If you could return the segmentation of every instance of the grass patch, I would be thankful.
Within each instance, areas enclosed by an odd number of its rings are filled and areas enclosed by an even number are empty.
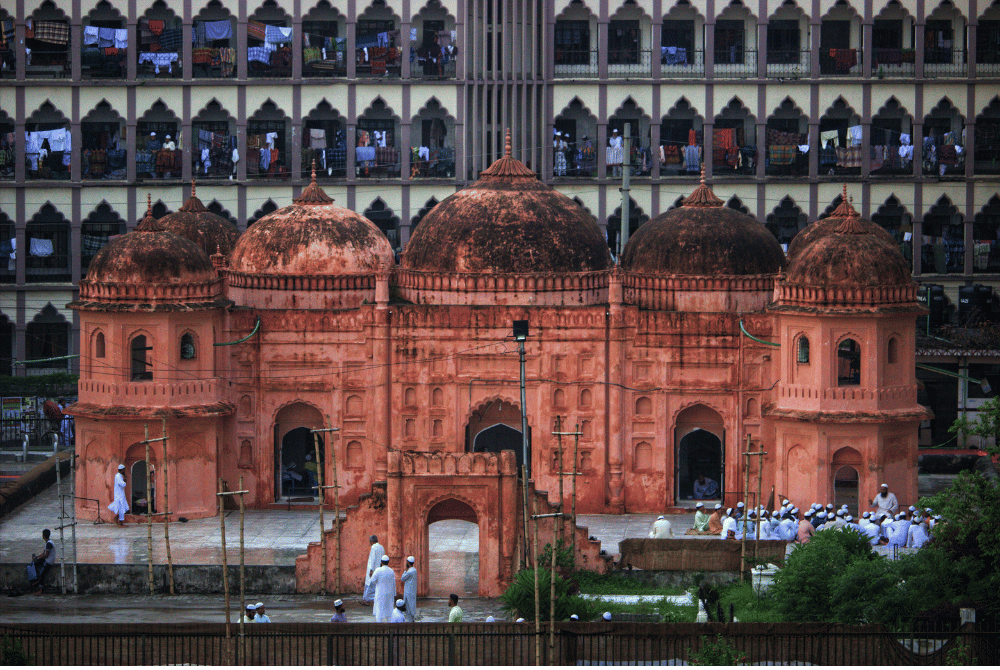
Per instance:
[[[735,616],[741,622],[779,622],[784,621],[776,610],[774,602],[766,593],[762,596],[758,596],[753,590],[752,585],[748,582],[741,584],[737,582],[727,586],[719,587],[721,594],[721,601],[724,611],[728,613],[730,603],[734,604]]]
[[[621,572],[602,574],[590,571],[580,571],[571,575],[570,579],[578,584],[581,593],[593,595],[683,595],[687,593],[686,589],[679,587],[660,587],[647,584],[628,574]]]
[[[680,606],[672,603],[665,598],[656,601],[642,602],[631,604],[613,602],[601,599],[594,600],[589,602],[598,612],[598,617],[605,612],[610,612],[614,614],[650,614],[658,616],[661,622],[671,623],[694,622],[696,618],[698,610],[697,606]]]

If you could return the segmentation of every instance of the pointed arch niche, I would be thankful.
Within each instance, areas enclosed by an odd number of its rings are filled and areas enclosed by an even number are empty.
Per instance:
[[[320,0],[303,18],[302,25],[303,77],[346,77],[346,40],[347,34],[346,25],[347,17],[331,4],[330,0]]]
[[[444,8],[439,0],[429,0],[412,19],[411,30],[416,30],[417,38],[416,44],[410,43],[416,50],[416,60],[411,66],[411,76],[420,76],[435,79],[456,77],[456,45],[452,43],[452,35],[455,34],[456,24],[455,18]]]
[[[318,178],[339,179],[346,177],[346,118],[324,98],[303,120],[303,125],[301,173],[302,178],[310,178],[314,160]]]
[[[925,175],[952,176],[964,176],[964,166],[965,154],[956,148],[965,144],[964,135],[964,117],[948,98],[944,98],[923,118],[923,138],[932,138],[936,151],[924,153],[923,170]]]
[[[25,38],[24,48],[31,50],[31,62],[25,65],[26,78],[58,76],[68,76],[71,68],[70,50],[72,46],[72,40],[68,17],[53,0],[46,0],[29,17],[35,27],[44,26],[49,36],[43,39],[37,37]]]
[[[192,28],[193,47],[192,54],[193,74],[195,78],[231,78],[236,76],[236,19],[223,4],[220,0],[211,0],[194,18]]]
[[[807,217],[790,196],[786,196],[767,218],[766,225],[781,245],[783,250],[787,252],[788,245],[794,237],[807,223]]]
[[[290,120],[274,102],[268,99],[247,122],[247,148],[246,167],[248,179],[290,179],[290,151],[291,145]]]
[[[191,152],[194,175],[199,179],[226,179],[235,174],[235,164],[232,159],[232,150],[236,147],[235,128],[235,121],[216,99],[214,99],[192,119],[192,144],[197,141],[198,150]]]
[[[395,215],[392,209],[388,207],[384,201],[379,196],[364,212],[364,216],[373,222],[385,234],[391,245],[394,251],[399,252],[401,248],[400,242],[399,217]]]
[[[699,173],[702,160],[702,143],[698,138],[703,138],[703,119],[685,98],[680,98],[660,121],[660,157],[661,161],[660,172],[661,176],[675,176]],[[695,141],[691,143],[692,135]]]
[[[733,99],[714,117],[713,140],[713,154],[710,158],[713,168],[713,174],[751,174],[755,173],[756,151],[740,152],[741,147],[756,145],[756,119],[738,97]]]
[[[820,140],[819,171],[820,175],[841,176],[859,176],[861,172],[861,165],[852,165],[853,161],[839,160],[837,149],[849,148],[853,143],[848,128],[860,126],[860,118],[853,109],[842,97],[838,97],[820,119],[819,129],[821,138],[828,137]],[[832,133],[836,133],[836,139],[832,138]]]
[[[70,179],[72,151],[65,141],[66,133],[69,129],[69,120],[47,99],[25,122],[25,153],[28,179]]]
[[[399,178],[401,169],[399,132],[400,120],[379,96],[358,120],[355,133],[356,161],[356,173],[359,178]]]
[[[979,175],[995,175],[1000,174],[1000,97],[994,97],[986,108],[977,116],[974,135],[975,140],[974,145],[974,174]],[[998,44],[996,48],[996,53],[1000,59],[1000,18],[996,21]],[[997,14],[1000,15],[1000,7]],[[999,66],[996,72],[1000,72]]]
[[[903,108],[895,97],[891,97],[872,119],[870,141],[873,148],[873,156],[871,172],[880,175],[897,175],[912,174],[913,151],[917,151],[917,160],[921,157],[918,149],[900,151],[901,145],[913,146],[912,130],[913,120],[911,115]],[[876,160],[881,150],[881,166]]]
[[[134,48],[134,44],[130,45],[127,33],[125,39],[121,41],[116,34],[112,40],[99,37],[96,43],[88,44],[86,38],[81,52],[81,79],[123,79],[127,72],[127,59],[130,48]],[[127,29],[126,21],[122,14],[106,0],[101,0],[82,20],[84,28]]]
[[[619,241],[622,219],[622,212],[621,205],[615,209],[614,214],[608,217],[607,226],[607,233],[609,246],[612,251],[613,255],[618,256],[619,247],[618,239]],[[629,237],[635,234],[639,227],[649,220],[649,216],[638,206],[634,200],[630,198],[629,203]]]
[[[942,196],[923,217],[922,233],[924,242],[921,251],[921,274],[933,273],[940,274],[965,272],[965,260],[964,217],[946,196]]]
[[[649,150],[650,142],[650,119],[630,95],[608,120],[607,130],[608,138],[612,137],[613,131],[617,130],[619,136],[624,137],[624,124],[629,122],[632,141],[631,157],[622,156],[620,160],[630,162],[632,175],[639,176],[649,176],[652,162]],[[608,169],[616,176],[621,176],[621,165],[611,162],[617,159],[612,151],[607,151]]]
[[[973,256],[973,273],[1000,273],[1000,195],[995,194],[974,217],[973,230],[974,249]]]
[[[765,143],[767,150],[768,162],[765,173],[770,176],[808,176],[809,166],[808,155],[800,152],[798,146],[808,144],[808,118],[791,98],[786,97],[779,107],[767,118]]]
[[[180,126],[180,120],[167,106],[162,100],[158,100],[137,122],[135,142],[136,158],[136,175],[139,180],[157,178],[180,177],[182,168],[180,161],[182,153],[176,148]]]
[[[566,172],[565,176],[591,178],[596,176],[596,158],[595,141],[597,130],[597,118],[577,96],[559,113],[554,122],[554,131],[561,132],[566,145],[564,152],[566,159]],[[554,165],[558,162],[554,159]]]
[[[820,30],[820,49],[819,54],[820,74],[839,76],[861,76],[862,60],[858,50],[862,47],[861,17],[847,0],[838,0],[821,19]]]
[[[139,19],[136,34],[136,47],[132,56],[138,59],[137,79],[154,79],[181,78],[183,74],[180,61],[182,45],[182,18],[169,8],[164,0],[157,0]]]
[[[417,147],[416,155],[411,155],[411,178],[452,178],[455,174],[455,120],[440,103],[437,99],[432,97],[411,121],[411,144]]]
[[[125,233],[126,224],[124,220],[106,201],[102,201],[81,223],[81,276],[85,276],[90,262],[95,254],[108,242],[111,237]]]
[[[81,157],[81,175],[84,180],[111,179],[124,181],[127,177],[127,149],[114,149],[123,139],[125,125],[124,120],[111,106],[106,100],[102,100],[81,122],[82,150]]]
[[[596,77],[598,72],[597,17],[581,0],[573,0],[556,18],[554,29],[554,76],[559,77]]]
[[[704,17],[688,2],[682,1],[676,3],[663,17],[660,31],[661,35],[661,44],[659,57],[661,66],[660,71],[662,77],[687,77],[704,75]]]

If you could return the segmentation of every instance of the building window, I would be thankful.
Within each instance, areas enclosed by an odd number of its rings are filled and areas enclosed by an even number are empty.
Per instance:
[[[182,335],[180,343],[180,356],[182,360],[190,360],[196,358],[196,350],[194,336],[190,333],[186,333]]]
[[[150,359],[150,352],[152,347],[147,346],[147,338],[143,335],[139,335],[132,339],[130,348],[131,354],[131,381],[140,381],[151,380],[153,377]]]
[[[609,25],[608,48],[608,64],[639,64],[641,39],[640,34],[640,22],[636,20],[612,20]]]
[[[797,349],[797,363],[809,363],[809,341],[804,335],[798,338]]]
[[[95,337],[94,356],[96,358],[105,358],[105,337],[102,332],[98,332]]]
[[[889,339],[887,347],[887,358],[889,364],[894,364],[898,362],[898,342],[897,338],[893,337]]]
[[[33,368],[57,368],[64,369],[68,367],[68,360],[45,360],[67,356],[69,351],[69,336],[70,326],[60,314],[51,305],[47,305],[37,317],[26,326],[26,353],[29,361],[42,361],[37,363],[29,363],[24,367]]]
[[[560,65],[586,65],[590,63],[590,32],[589,21],[557,21],[554,34],[555,64]]]
[[[952,51],[954,43],[954,32],[951,20],[927,20],[925,27],[925,41],[924,58],[925,64],[939,64],[952,62]]]
[[[715,63],[720,64],[741,64],[745,63],[744,48],[744,20],[718,20],[715,25]]]
[[[795,64],[799,62],[800,39],[799,21],[794,20],[773,20],[769,23],[767,33],[768,63],[781,64]]]
[[[851,339],[845,339],[838,345],[837,354],[838,359],[837,364],[838,386],[853,386],[860,385],[860,364],[861,356],[860,347],[857,342]]]

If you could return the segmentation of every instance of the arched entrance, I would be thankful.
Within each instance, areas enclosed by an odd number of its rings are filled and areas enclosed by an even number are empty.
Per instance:
[[[320,450],[318,463],[315,454],[314,434],[309,431],[323,426],[323,417],[317,409],[304,403],[297,403],[283,408],[277,415],[274,428],[275,478],[275,496],[277,500],[311,502],[319,493],[317,489],[319,473],[325,461],[323,439],[320,435]]]
[[[429,597],[446,597],[452,593],[462,596],[477,596],[479,591],[480,561],[480,538],[477,513],[468,503],[451,498],[436,504],[427,514],[428,562],[429,575],[428,592]]]
[[[499,453],[504,450],[512,450],[516,453],[518,472],[523,464],[523,444],[521,428],[521,416],[519,407],[511,402],[500,399],[493,399],[476,408],[470,417],[467,429],[467,451],[478,452]],[[529,430],[529,446],[528,453],[530,459],[530,427]]]
[[[850,447],[843,447],[833,455],[831,470],[833,474],[833,485],[834,504],[839,509],[841,505],[846,504],[851,515],[857,517],[859,512],[859,475],[858,468],[862,462],[860,452]]]
[[[685,410],[678,415],[675,431],[676,456],[675,461],[675,501],[677,505],[693,506],[695,500],[721,500],[724,492],[724,455],[723,444],[724,430],[721,415],[704,405],[696,405]],[[696,481],[703,494],[696,498],[695,489]],[[699,475],[704,476],[705,482],[699,483]]]
[[[126,489],[127,498],[131,514],[145,514],[148,506],[150,513],[155,513],[157,509],[156,498],[156,459],[151,457],[152,480],[147,483],[147,477],[146,446],[140,442],[130,446],[126,454],[126,464],[128,479]],[[153,445],[150,445],[150,456],[153,455]]]

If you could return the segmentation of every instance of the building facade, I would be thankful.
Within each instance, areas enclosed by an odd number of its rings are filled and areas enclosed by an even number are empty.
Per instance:
[[[326,2],[322,0],[268,0],[231,7],[217,0],[14,0],[0,8],[3,31],[0,112],[0,243],[10,259],[0,272],[0,364],[78,354],[79,318],[67,307],[95,252],[111,238],[135,227],[146,209],[144,191],[152,194],[156,215],[178,210],[194,177],[206,205],[242,230],[303,191],[314,160],[321,185],[341,204],[372,219],[399,252],[431,207],[467,184],[502,154],[502,128],[513,128],[515,154],[550,184],[587,208],[615,247],[621,224],[620,164],[632,165],[628,227],[633,230],[689,193],[703,162],[708,183],[729,205],[754,215],[786,246],[797,231],[836,208],[843,181],[852,182],[856,209],[894,235],[919,282],[941,285],[956,306],[959,287],[974,281],[996,287],[1000,272],[1000,98],[1000,8],[980,0],[839,2],[528,0]],[[72,360],[30,364],[27,374],[77,368]],[[632,150],[627,156],[614,145],[628,123]]]

